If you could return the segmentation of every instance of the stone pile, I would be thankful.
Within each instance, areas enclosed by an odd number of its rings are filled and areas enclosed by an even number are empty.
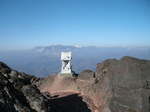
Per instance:
[[[48,102],[48,100],[39,90],[36,86],[30,82],[35,82],[36,77],[29,75],[28,75],[24,73],[20,73],[14,70],[11,70],[7,65],[2,62],[0,62],[0,112],[50,112],[50,106]]]

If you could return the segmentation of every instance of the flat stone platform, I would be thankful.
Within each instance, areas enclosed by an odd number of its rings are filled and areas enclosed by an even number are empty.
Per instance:
[[[59,72],[58,77],[62,78],[63,77],[73,77],[73,73],[60,73]]]

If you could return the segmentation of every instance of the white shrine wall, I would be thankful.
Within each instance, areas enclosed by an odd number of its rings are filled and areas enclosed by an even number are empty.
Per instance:
[[[61,58],[62,62],[61,73],[71,73],[70,61],[71,59],[71,52],[66,52],[68,53],[64,52],[61,52]]]

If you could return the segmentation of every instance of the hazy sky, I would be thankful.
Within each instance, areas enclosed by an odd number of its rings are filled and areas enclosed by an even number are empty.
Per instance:
[[[38,45],[45,46],[56,44],[86,46],[90,45],[99,46],[150,46],[150,0],[0,0],[0,51],[4,50],[8,50],[29,49]]]

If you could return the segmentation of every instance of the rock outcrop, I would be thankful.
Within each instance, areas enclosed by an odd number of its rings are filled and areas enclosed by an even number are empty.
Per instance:
[[[86,105],[87,103],[89,109],[93,112],[148,112],[150,109],[150,61],[146,60],[142,60],[127,56],[125,56],[119,60],[113,59],[109,59],[97,64],[96,71],[94,72],[90,70],[84,70],[76,77],[78,78],[58,78],[57,75],[53,75],[48,77],[43,80],[44,81],[40,87],[40,91],[42,92],[49,91],[52,95],[54,94],[61,95],[62,93],[65,94],[69,92],[75,93],[82,97],[82,101],[86,102]]]
[[[22,89],[22,91],[24,95],[26,98],[27,102],[29,102],[29,104],[32,109],[37,111],[38,112],[50,112],[50,107],[48,101],[48,99],[42,95],[35,85],[26,85],[28,86],[24,86]]]
[[[45,92],[47,91],[51,94],[58,92],[68,92],[79,93],[77,89],[77,86],[75,82],[75,78],[69,77],[59,78],[58,75],[54,74],[53,74],[49,76],[44,79],[42,85],[41,83],[40,90],[41,92]]]
[[[12,70],[4,63],[0,62],[0,111],[5,112],[66,112],[150,112],[150,61],[146,60],[142,60],[127,56],[125,56],[119,60],[113,59],[108,59],[102,62],[97,64],[96,70],[95,72],[87,69],[82,71],[77,77],[67,77],[59,78],[57,74],[53,74],[43,79],[28,75],[24,73],[20,73],[14,70]]]
[[[50,106],[47,98],[43,95],[42,94],[36,86],[31,83],[35,79],[35,77],[24,73],[20,73],[14,70],[11,70],[7,65],[2,62],[0,62],[0,111],[3,112],[50,112]],[[53,112],[52,109],[51,112]],[[32,81],[31,80],[32,78]]]
[[[132,111],[139,112],[148,112],[150,108],[149,98],[150,94],[150,90],[145,88],[145,87],[150,86],[147,84],[147,80],[150,76],[150,61],[145,60],[141,60],[134,58],[126,56],[125,56],[118,61],[114,59],[112,60],[106,60],[102,63],[97,65],[96,71],[95,73],[97,78],[99,82],[93,88],[96,92],[101,94],[95,94],[93,98],[96,103],[97,101],[98,106],[102,109],[99,110],[106,112],[110,111],[111,112],[116,112],[121,111],[128,112]],[[93,94],[93,92],[90,93]]]

